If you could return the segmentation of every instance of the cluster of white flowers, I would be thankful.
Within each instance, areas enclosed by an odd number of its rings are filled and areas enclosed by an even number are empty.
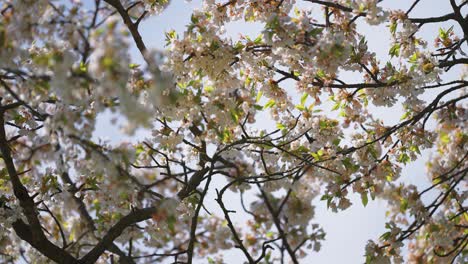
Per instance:
[[[341,3],[346,5],[350,3],[354,13],[358,15],[364,12],[366,13],[366,22],[371,25],[377,25],[383,23],[385,20],[386,22],[387,14],[385,11],[383,11],[382,7],[378,6],[378,1],[376,0],[362,0],[352,1],[340,0]]]
[[[170,0],[145,0],[143,1],[145,10],[151,13],[152,14],[159,14],[170,4]]]

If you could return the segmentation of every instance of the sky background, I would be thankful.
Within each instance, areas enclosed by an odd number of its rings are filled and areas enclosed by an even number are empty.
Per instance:
[[[313,252],[306,258],[300,263],[330,264],[339,263],[364,263],[364,248],[368,239],[376,239],[384,232],[385,216],[386,209],[384,201],[370,200],[366,208],[362,207],[359,196],[353,196],[353,207],[336,214],[326,209],[326,204],[317,198],[314,202],[316,209],[316,216],[313,222],[318,223],[323,227],[327,234],[320,253]],[[164,32],[174,29],[181,35],[189,21],[192,10],[200,6],[200,1],[187,2],[183,1],[173,1],[161,15],[149,18],[141,23],[140,31],[144,41],[149,48],[164,49]],[[390,44],[390,38],[389,29],[384,26],[372,27],[358,23],[358,31],[365,35],[368,42],[369,50],[376,52],[382,62],[386,60]],[[105,138],[114,143],[131,140],[132,141],[143,138],[149,135],[149,131],[139,130],[133,138],[120,133],[118,126],[113,125],[110,120],[112,115],[108,113],[100,116],[97,128],[95,132],[95,138]],[[420,17],[439,16],[452,12],[448,0],[423,0],[412,12],[410,17]],[[404,168],[402,180],[423,187],[429,184],[426,178],[424,165],[430,154],[426,150],[420,159]],[[262,25],[242,22],[236,22],[226,27],[228,35],[235,39],[241,34],[256,37],[262,30]],[[393,124],[399,121],[402,114],[401,109],[396,108],[391,111],[387,108],[375,109],[373,111],[388,124]],[[418,35],[428,41],[428,47],[431,48],[433,41],[437,34],[439,23],[436,27],[430,25],[424,26]],[[413,1],[403,0],[385,0],[381,5],[386,8],[407,10]],[[233,250],[225,254],[225,263],[241,263],[245,259],[239,250]],[[314,6],[313,10],[320,16],[321,12],[319,6],[298,0],[299,7],[309,8]],[[138,62],[144,64],[138,51],[133,45],[131,53],[133,58]],[[458,77],[460,70],[456,70],[444,76],[444,80]],[[217,205],[212,197],[207,197],[207,207],[214,209]],[[258,126],[266,128],[272,125],[267,121],[259,121]],[[359,81],[353,74],[347,74],[345,79]],[[231,204],[234,209],[238,208],[239,204]],[[196,263],[208,263],[203,259]],[[449,28],[451,23],[447,23],[444,28]],[[425,98],[432,98],[431,93]],[[233,201],[239,198],[235,196]]]

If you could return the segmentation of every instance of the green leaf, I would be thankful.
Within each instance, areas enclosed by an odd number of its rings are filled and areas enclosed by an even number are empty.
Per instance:
[[[300,104],[296,105],[295,104],[295,108],[301,111],[307,110],[306,109],[306,107],[304,105]]]
[[[400,203],[400,210],[401,212],[405,212],[407,210],[408,206],[408,200],[404,198],[401,198]]]
[[[274,16],[272,20],[271,18],[268,23],[265,26],[266,29],[270,29],[274,30],[278,28],[280,25],[278,16]]]
[[[380,239],[385,241],[389,239],[388,238],[392,235],[391,234],[390,230],[389,232],[387,232],[380,236]]]
[[[255,38],[254,43],[254,44],[258,44],[257,45],[262,43],[263,38],[263,34],[261,34]]]
[[[432,181],[432,184],[435,185],[437,185],[442,182],[442,178],[440,177],[436,177],[438,178],[434,178]]]
[[[239,41],[238,43],[237,41],[233,48],[237,51],[241,51],[245,46]]]
[[[270,231],[266,233],[266,237],[269,239],[273,238],[274,234],[274,232]]]
[[[346,158],[342,160],[341,161],[345,167],[347,169],[351,169],[353,166],[353,164],[351,163],[349,158]]]
[[[249,77],[248,76],[245,80],[245,87],[249,87],[252,82],[252,79]]]
[[[400,119],[400,121],[403,120],[407,119],[411,114],[411,113],[412,112],[408,111],[404,113]]]
[[[330,205],[333,198],[333,197],[327,194],[326,194],[322,196],[321,199],[322,201],[326,200],[327,202],[327,207],[328,209]]]
[[[308,153],[310,150],[306,147],[302,145],[300,146],[299,146],[297,150],[296,151],[296,152],[301,153]]]
[[[450,34],[453,29],[453,26],[452,26],[447,30],[442,29],[444,28],[439,28],[439,37],[443,40],[447,39],[448,38]]]
[[[338,109],[339,109],[340,105],[340,103],[336,103],[331,110],[334,111]]]
[[[212,41],[210,44],[210,50],[212,51],[216,51],[220,46],[220,44],[216,41]]]
[[[368,150],[371,155],[374,159],[375,159],[379,158],[377,157],[377,153],[373,145],[370,145],[368,148]]]
[[[311,155],[316,161],[320,161],[321,157],[323,156],[324,152],[321,148],[320,150],[319,150],[316,152],[312,152]]]
[[[274,100],[272,99],[271,99],[264,105],[263,109],[267,109],[274,106],[276,104]]]
[[[421,154],[419,147],[417,145],[413,145],[409,147],[410,151],[414,152],[418,154]]]
[[[307,93],[303,93],[303,96],[302,94],[300,101],[302,106],[303,105],[304,105],[308,97],[308,94]]]
[[[362,195],[361,193],[361,198],[363,206],[366,207],[368,203],[368,198],[367,193],[363,193]]]
[[[169,31],[165,33],[166,39],[165,38],[166,44],[167,47],[171,42],[177,38],[177,34],[175,30],[170,30],[172,31]]]
[[[387,174],[386,176],[386,180],[389,182],[393,181],[393,174],[389,173],[391,174]]]
[[[363,47],[361,46],[367,45],[367,42],[364,36],[362,38],[361,36],[358,46]]]
[[[138,145],[136,148],[135,152],[137,156],[145,151],[144,147],[142,145]]]
[[[85,73],[87,72],[87,64],[86,64],[82,62],[80,62],[80,64],[79,68],[80,72]]]
[[[360,13],[364,12],[366,9],[366,5],[364,3],[360,3],[359,5],[359,9],[358,9]]]
[[[192,14],[191,18],[191,22],[194,24],[196,24],[200,21],[199,20],[198,16],[197,16],[193,14]]]
[[[390,32],[393,34],[395,34],[397,27],[398,24],[396,22],[392,22],[390,25]]]
[[[254,107],[256,110],[263,110],[263,107],[261,105],[255,104]]]
[[[320,68],[317,72],[317,77],[322,78],[324,78],[326,76],[325,72],[321,69]]]
[[[351,158],[346,158],[342,160],[341,161],[345,167],[347,169],[351,171],[351,172],[355,172],[358,171],[360,166],[356,164],[353,164],[350,159]]]
[[[418,52],[413,53],[410,57],[409,60],[410,63],[415,64],[418,62],[419,55]]]
[[[256,99],[257,104],[260,100],[263,94],[262,90],[261,92],[260,90],[257,94]]]
[[[300,16],[300,11],[297,7],[296,5],[294,8],[294,12],[295,16]]]
[[[210,93],[214,91],[214,87],[212,86],[205,86],[204,89],[205,92]]]
[[[239,121],[239,116],[236,110],[235,109],[231,109],[230,112],[232,120],[236,123],[240,122]]]
[[[323,28],[315,27],[317,28],[313,28],[309,33],[310,36],[315,37],[321,33],[323,32]]]
[[[287,128],[284,124],[278,123],[277,123],[276,127],[281,130],[285,130]]]
[[[391,57],[395,57],[394,56],[398,57],[400,53],[400,45],[401,44],[397,43],[395,44],[390,48],[389,55],[391,55]]]
[[[321,148],[320,150],[317,151],[317,153],[320,157],[323,156],[324,152]]]
[[[341,139],[340,138],[336,138],[332,141],[333,145],[338,146],[340,143]]]
[[[225,143],[229,141],[231,137],[231,134],[229,130],[227,129],[226,129],[222,132],[221,137],[223,142]]]
[[[446,144],[450,142],[450,137],[447,133],[443,132],[441,132],[440,137],[440,139],[442,143]]]
[[[406,164],[410,161],[410,157],[405,153],[401,153],[399,157],[398,156],[398,161],[404,164]]]
[[[327,122],[325,120],[321,120],[320,119],[319,124],[320,129],[324,129],[327,128]]]

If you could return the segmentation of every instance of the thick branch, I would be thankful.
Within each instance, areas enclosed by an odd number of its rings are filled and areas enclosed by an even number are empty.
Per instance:
[[[462,29],[464,33],[465,38],[467,38],[468,36],[468,15],[464,17],[463,16],[461,13],[461,9],[462,5],[458,7],[455,0],[450,0],[450,3],[454,11],[454,18],[458,23]]]
[[[33,233],[30,226],[25,223],[21,220],[16,220],[12,225],[15,232],[21,239],[29,243],[33,247],[40,252],[45,256],[54,261],[58,263],[62,263],[67,264],[77,263],[77,260],[74,258],[66,251],[61,249],[55,245],[50,242],[49,240],[45,239],[39,242],[35,241]]]
[[[429,23],[433,23],[442,22],[450,20],[455,20],[455,15],[454,13],[450,13],[442,16],[437,17],[421,18],[410,18],[409,20],[414,23],[422,23],[424,24]]]
[[[128,227],[139,222],[150,219],[157,211],[157,207],[147,207],[149,208],[136,209],[130,213],[119,220],[115,225],[111,227],[107,233],[95,247],[87,254],[81,259],[80,258],[80,263],[86,264],[90,264],[94,263],[98,259],[100,255],[112,245],[114,240],[121,235],[124,230]]]
[[[438,67],[442,68],[447,67],[451,67],[458,64],[468,64],[468,58],[463,58],[459,59],[455,59],[448,61],[444,61],[439,63]]]
[[[62,180],[66,183],[70,185],[70,189],[69,190],[72,194],[72,198],[78,206],[78,211],[80,215],[84,219],[90,230],[94,231],[96,230],[95,223],[93,219],[89,213],[83,200],[75,196],[75,193],[79,191],[74,184],[66,171],[62,175]],[[125,253],[113,242],[109,248],[109,250],[116,254],[120,257],[119,261],[123,264],[131,264],[135,263],[131,257],[125,255]]]
[[[119,0],[105,0],[105,2],[114,7],[120,15],[130,32],[135,42],[137,47],[143,56],[144,58],[147,49],[138,30],[138,26],[139,21],[137,21],[138,23],[134,23],[129,15],[125,9],[122,5]]]
[[[4,126],[5,122],[4,117],[4,109],[0,107],[0,150],[12,184],[14,195],[19,201],[21,207],[28,221],[29,226],[19,220],[15,222],[13,226],[15,231],[19,237],[26,241],[45,256],[59,263],[74,263],[77,261],[72,256],[49,241],[42,231],[42,227],[38,218],[35,204],[33,199],[29,194],[27,189],[21,182],[13,161]]]

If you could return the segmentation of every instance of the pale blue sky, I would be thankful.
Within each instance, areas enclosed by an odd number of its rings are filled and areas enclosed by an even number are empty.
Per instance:
[[[326,240],[323,244],[322,250],[317,253],[313,252],[301,263],[329,264],[342,263],[363,263],[364,248],[367,240],[377,238],[384,232],[385,214],[385,204],[380,201],[370,201],[366,208],[362,207],[359,196],[353,198],[354,205],[344,212],[334,213],[326,209],[326,205],[316,199],[315,204],[317,208],[315,222],[319,223],[327,233]],[[145,20],[141,26],[141,33],[146,44],[150,47],[163,48],[164,42],[164,32],[173,29],[180,33],[184,32],[185,26],[190,20],[191,9],[200,6],[199,1],[188,2],[180,1],[173,1],[162,15]],[[383,61],[387,56],[390,40],[389,30],[383,26],[375,27],[363,26],[359,24],[359,31],[367,36],[369,49],[376,52]],[[423,0],[412,13],[412,17],[440,16],[451,11],[448,1],[436,0]],[[423,158],[406,167],[403,172],[404,181],[421,186],[427,185],[424,165],[429,154],[424,151]],[[100,119],[95,136],[107,138],[114,142],[130,139],[120,133],[116,129],[110,129],[109,115],[104,115]],[[240,23],[235,23],[227,28],[230,35],[235,38],[240,34],[255,36],[262,30],[259,25]],[[397,108],[390,111],[386,109],[375,109],[376,113],[388,124],[398,122],[402,113]],[[407,10],[413,1],[403,0],[385,0],[382,5],[387,8]],[[428,40],[430,48],[437,33],[437,27],[429,25],[424,27],[419,35]],[[226,254],[226,263],[241,263],[244,259],[237,249]],[[131,55],[140,62],[142,58],[134,47]],[[148,134],[144,131],[139,131],[136,137],[141,138]],[[208,206],[212,208],[217,207],[214,201],[208,201]],[[299,1],[302,8],[312,4]],[[454,78],[457,74],[449,74],[445,78]],[[267,123],[259,123],[259,126],[267,126]],[[352,81],[353,75],[345,76]],[[203,259],[200,263],[207,263]],[[317,6],[314,10],[320,10]]]

